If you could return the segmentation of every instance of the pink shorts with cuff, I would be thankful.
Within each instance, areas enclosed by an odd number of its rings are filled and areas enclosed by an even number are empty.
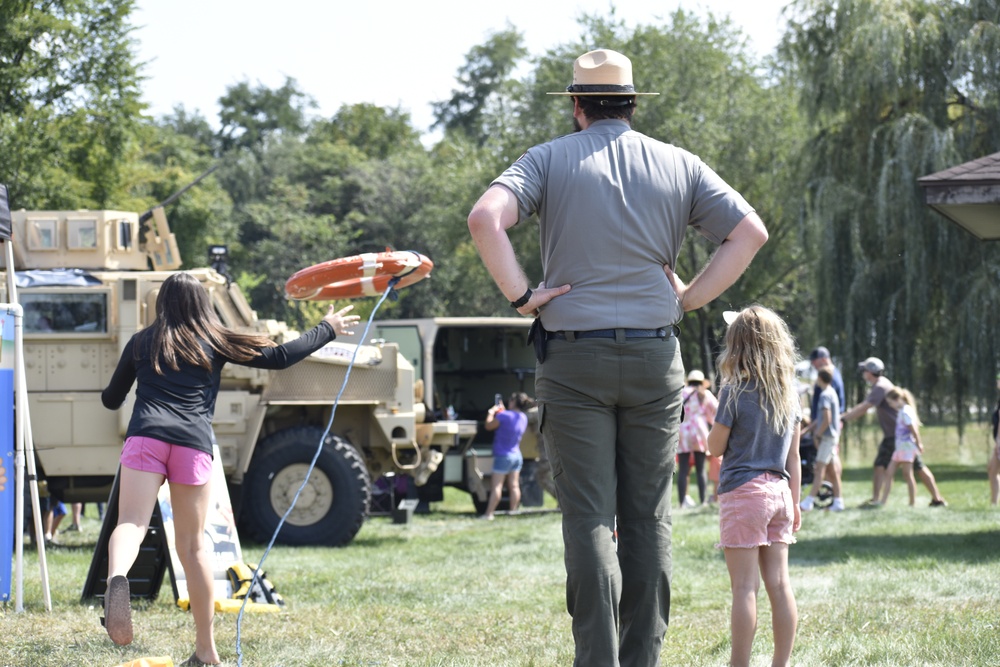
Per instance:
[[[899,462],[914,462],[916,457],[916,450],[910,449],[895,449],[892,457],[892,461]]]
[[[775,473],[765,473],[731,491],[719,495],[720,518],[720,540],[716,548],[756,548],[778,542],[792,544],[796,541],[793,534],[794,512],[791,492],[787,480]]]
[[[135,470],[160,474],[165,476],[168,481],[181,484],[199,486],[206,484],[210,480],[212,469],[212,457],[208,454],[190,447],[175,445],[145,436],[132,436],[126,439],[120,460],[123,466]]]

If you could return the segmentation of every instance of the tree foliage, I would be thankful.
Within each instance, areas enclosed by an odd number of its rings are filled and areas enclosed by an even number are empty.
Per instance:
[[[43,203],[58,208],[109,208],[121,198],[128,183],[130,165],[137,159],[135,138],[139,130],[141,113],[139,68],[135,58],[128,18],[135,3],[131,0],[55,0],[43,3],[9,0],[0,5],[0,154],[4,157],[0,170],[17,206],[36,207]]]
[[[873,355],[883,358],[896,382],[915,388],[933,413],[955,415],[961,422],[970,399],[984,404],[991,395],[998,354],[994,336],[985,335],[984,316],[1000,307],[995,286],[1000,275],[1000,254],[995,246],[985,246],[924,207],[917,178],[996,151],[1000,143],[1000,108],[997,88],[1000,3],[850,0],[798,2],[782,49],[795,74],[811,135],[804,154],[809,235],[823,244],[814,275],[822,330],[829,333],[828,343],[851,361]]]
[[[510,24],[468,51],[450,97],[433,105],[441,140],[426,148],[406,111],[367,104],[345,105],[329,118],[312,116],[313,100],[290,78],[276,89],[243,81],[222,92],[217,120],[189,113],[181,106],[162,119],[143,117],[141,64],[136,61],[128,20],[134,0],[0,1],[0,182],[8,183],[15,206],[44,209],[109,208],[143,211],[167,198],[209,168],[217,170],[167,210],[187,267],[205,264],[208,244],[229,244],[231,270],[261,315],[305,328],[317,320],[326,305],[286,300],[283,282],[299,268],[341,256],[392,248],[423,252],[436,263],[431,278],[401,292],[381,316],[510,315],[510,310],[485,270],[467,232],[466,217],[473,203],[495,177],[530,146],[573,130],[569,102],[546,94],[566,89],[575,57],[592,48],[613,48],[631,56],[637,89],[661,94],[640,100],[635,129],[694,152],[746,197],[767,224],[771,239],[743,277],[722,298],[681,321],[684,362],[711,374],[722,334],[721,311],[759,301],[783,314],[805,350],[824,343],[847,365],[873,354],[886,359],[892,378],[916,390],[930,416],[966,413],[960,407],[987,404],[1000,355],[990,316],[1000,307],[1000,246],[979,243],[926,208],[916,182],[919,177],[998,150],[1000,141],[1000,0],[796,0],[789,9],[790,25],[779,52],[763,61],[750,52],[745,35],[730,20],[678,10],[652,25],[627,26],[616,11],[581,18],[579,37],[529,55],[520,31]],[[528,221],[511,235],[515,250],[532,280],[542,279],[537,229]],[[692,232],[684,242],[676,270],[688,280],[707,262],[715,247]],[[374,303],[358,301],[358,311],[365,316]]]

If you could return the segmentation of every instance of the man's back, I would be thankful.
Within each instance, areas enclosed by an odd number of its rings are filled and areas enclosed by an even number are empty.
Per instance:
[[[603,120],[592,123],[587,129],[532,148],[497,181],[517,193],[521,218],[537,212],[541,222],[540,241],[546,284],[573,284],[573,291],[547,305],[541,317],[548,330],[581,330],[611,328],[656,328],[676,322],[682,314],[662,266],[674,266],[688,224],[718,244],[753,209],[698,158],[687,151],[634,132],[624,120]]]

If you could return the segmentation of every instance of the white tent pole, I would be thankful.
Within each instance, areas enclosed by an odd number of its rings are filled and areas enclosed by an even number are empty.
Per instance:
[[[23,318],[15,317],[15,365],[14,382],[16,409],[16,439],[18,450],[18,461],[16,465],[20,470],[16,485],[20,492],[16,500],[20,508],[20,521],[17,525],[17,590],[15,606],[16,611],[23,611],[23,476],[26,468],[33,511],[36,547],[38,555],[43,593],[46,610],[51,612],[52,608],[45,549],[44,531],[41,514],[33,442],[30,424],[23,344]],[[6,266],[9,300],[12,305],[18,306],[13,255],[13,240],[4,242],[6,253]]]

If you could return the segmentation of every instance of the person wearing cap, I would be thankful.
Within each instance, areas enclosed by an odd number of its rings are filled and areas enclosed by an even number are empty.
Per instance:
[[[880,444],[874,461],[873,488],[873,497],[865,504],[878,507],[886,471],[895,450],[895,435],[897,411],[886,399],[886,393],[894,387],[893,383],[883,375],[885,367],[880,358],[870,357],[858,364],[858,368],[867,384],[872,387],[863,401],[841,415],[841,421],[846,423],[860,418],[874,407],[884,436]],[[935,479],[930,469],[923,464],[921,457],[918,453],[913,462],[913,468],[932,496],[931,506],[947,506],[939,491]]]
[[[678,458],[677,483],[680,508],[692,508],[696,505],[688,493],[688,484],[692,457],[694,460],[700,504],[705,505],[708,479],[705,467],[708,434],[714,422],[719,402],[709,389],[711,383],[700,370],[692,370],[687,376],[685,389],[682,394],[683,408],[683,418],[681,422],[678,447]]]
[[[670,606],[671,539],[670,498],[685,375],[675,328],[684,313],[709,303],[737,280],[768,237],[763,223],[746,200],[695,155],[632,130],[631,122],[639,95],[633,84],[631,60],[616,51],[600,49],[583,54],[574,62],[572,85],[556,94],[570,98],[575,132],[531,148],[493,182],[471,210],[467,224],[484,264],[511,307],[524,316],[535,316],[531,337],[538,358],[535,393],[544,445],[551,459],[562,513],[567,583],[567,607],[572,620],[577,665],[658,665]],[[543,277],[534,289],[513,250],[508,232],[533,215],[538,215]],[[673,272],[688,226],[720,246],[701,272],[687,284]]]
[[[816,371],[827,370],[832,378],[829,384],[838,401],[836,411],[837,416],[836,423],[831,424],[829,428],[836,431],[839,437],[839,413],[845,409],[846,403],[845,391],[842,376],[838,368],[833,363],[830,352],[825,346],[818,346],[811,351],[809,357],[811,364]],[[825,389],[817,379],[814,385],[810,405],[810,424],[803,429],[803,435],[811,431],[818,440],[822,439],[819,430],[824,412],[821,406],[821,397]],[[839,456],[839,446],[835,443],[828,466],[823,465],[823,470],[829,482],[837,489],[841,489],[842,469],[842,462]],[[836,492],[830,510],[839,511],[845,509],[842,498]],[[817,483],[822,485],[823,479],[818,478]]]

